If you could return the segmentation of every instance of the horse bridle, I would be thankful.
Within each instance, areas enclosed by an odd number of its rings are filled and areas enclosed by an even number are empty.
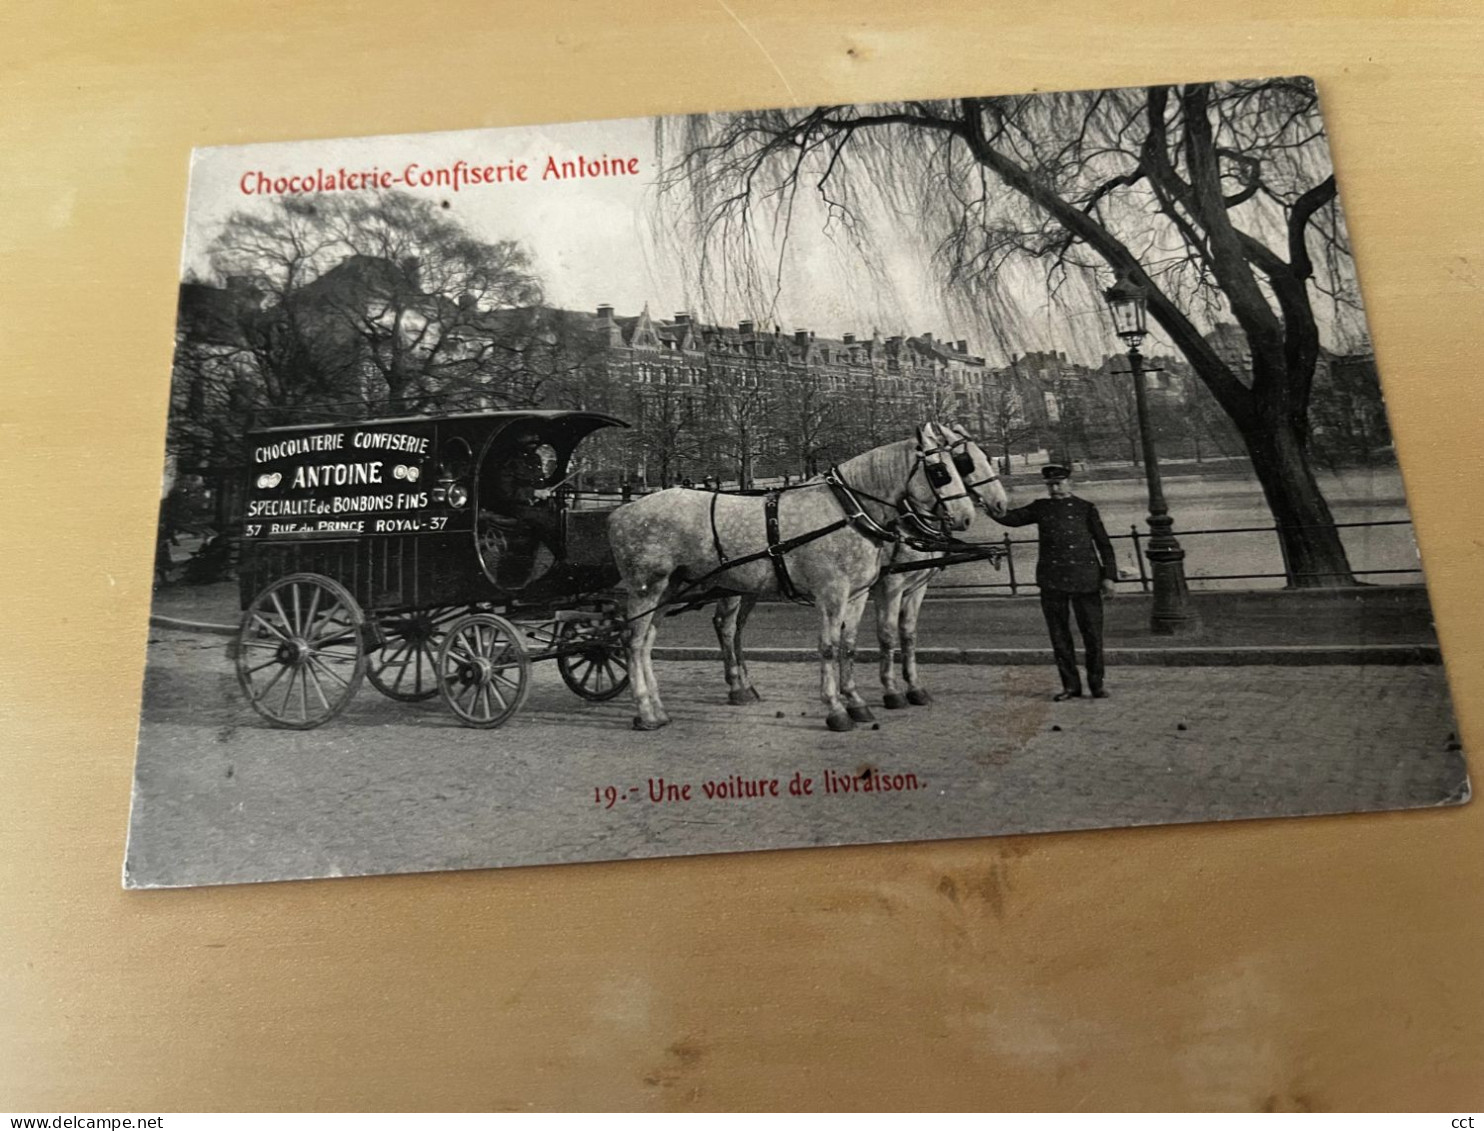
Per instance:
[[[951,467],[944,461],[932,462],[929,457],[951,452],[951,445],[929,445],[925,425],[919,425],[916,432],[917,447],[913,466],[903,486],[900,498],[895,503],[846,484],[837,467],[832,467],[823,477],[836,491],[850,523],[884,541],[898,541],[902,536],[866,513],[859,500],[864,498],[896,513],[892,526],[913,525],[921,535],[935,540],[947,537],[944,527],[948,519],[946,505],[961,498],[974,498],[969,491],[949,495],[942,491],[954,481],[957,464]],[[916,509],[910,494],[911,482],[919,472],[923,474],[935,499],[931,514],[925,515]]]
[[[974,460],[968,449],[973,440],[964,430],[952,425],[951,430],[957,438],[949,446],[952,460],[969,495],[984,508],[988,510],[988,505],[979,493],[978,488],[998,481],[999,475],[994,469],[993,462],[986,454],[986,460],[990,473],[987,478],[976,480],[970,478],[975,469]]]
[[[966,489],[954,495],[945,495],[942,489],[948,487],[962,467],[953,455],[954,444],[940,444],[930,447],[925,442],[928,425],[919,425],[917,429],[917,445],[916,462],[905,486],[903,503],[910,508],[912,501],[909,494],[912,479],[919,470],[923,473],[936,500],[932,513],[941,517],[946,517],[946,504],[961,499],[974,497],[959,474],[959,482]],[[949,459],[929,463],[929,456],[948,454]],[[972,472],[972,459],[968,464]],[[963,453],[967,457],[967,447]]]

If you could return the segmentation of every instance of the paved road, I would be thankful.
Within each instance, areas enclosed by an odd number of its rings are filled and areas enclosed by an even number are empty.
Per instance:
[[[153,886],[620,858],[705,852],[1423,806],[1461,797],[1465,789],[1462,755],[1449,749],[1452,727],[1441,668],[1118,668],[1109,700],[1051,703],[1051,670],[935,665],[928,673],[938,701],[931,707],[878,713],[881,728],[834,735],[823,728],[814,668],[798,663],[753,666],[768,701],[741,709],[726,706],[715,664],[674,662],[658,665],[674,726],[652,735],[630,730],[630,703],[584,704],[562,687],[552,665],[539,665],[528,705],[505,728],[490,733],[461,728],[438,702],[409,706],[382,699],[367,684],[343,715],[315,732],[268,729],[242,701],[220,640],[163,632],[151,643],[129,865],[133,884]],[[779,796],[708,799],[702,786],[734,777],[779,781]],[[866,770],[900,778],[901,790],[859,792]],[[689,800],[650,802],[650,784],[690,788]],[[827,792],[826,773],[856,781],[853,792]],[[813,780],[809,796],[788,795],[794,773]]]

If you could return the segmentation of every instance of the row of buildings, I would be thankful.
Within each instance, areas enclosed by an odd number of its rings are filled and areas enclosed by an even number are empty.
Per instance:
[[[906,434],[920,420],[958,420],[1003,458],[1138,459],[1137,429],[1125,355],[1111,354],[1098,366],[1079,365],[1060,352],[1029,352],[994,367],[964,339],[921,334],[842,333],[837,337],[745,320],[725,325],[703,322],[689,312],[620,314],[610,304],[579,312],[537,304],[498,305],[489,294],[449,296],[429,286],[415,259],[398,263],[355,255],[290,293],[276,293],[248,279],[186,283],[181,288],[171,433],[173,451],[182,468],[222,469],[237,463],[233,449],[248,421],[300,419],[347,403],[366,415],[539,405],[607,411],[634,423],[631,432],[603,435],[589,474],[593,487],[654,486],[709,477],[731,483],[813,474],[835,460]],[[1242,445],[1201,384],[1181,360],[1152,358],[1152,400],[1163,453],[1237,455]],[[1359,417],[1369,445],[1381,402],[1363,392],[1376,384],[1368,358],[1323,359],[1320,385],[1337,369],[1351,374],[1344,386],[1362,390],[1341,413]],[[1210,337],[1235,365],[1242,365],[1240,333],[1218,325]]]

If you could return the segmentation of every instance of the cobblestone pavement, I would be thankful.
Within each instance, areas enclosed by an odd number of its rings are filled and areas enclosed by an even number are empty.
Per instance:
[[[440,703],[391,703],[366,684],[343,715],[315,732],[269,730],[242,700],[220,641],[165,632],[151,643],[129,863],[131,882],[144,886],[476,867],[1429,806],[1463,799],[1468,794],[1463,758],[1456,747],[1441,667],[1123,668],[1110,672],[1111,699],[1050,702],[1056,676],[1049,668],[936,665],[924,673],[937,699],[931,707],[876,712],[880,727],[834,735],[823,728],[815,667],[797,663],[752,665],[766,702],[728,708],[716,664],[677,661],[656,665],[674,725],[651,735],[629,730],[630,702],[592,705],[571,696],[550,664],[538,665],[531,695],[520,715],[493,733],[462,728]],[[706,783],[736,784],[740,796],[707,797]],[[758,779],[778,782],[778,795],[747,796]]]

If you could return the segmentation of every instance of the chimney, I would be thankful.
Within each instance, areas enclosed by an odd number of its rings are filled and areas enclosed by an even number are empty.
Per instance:
[[[920,335],[921,339],[930,345],[933,344],[934,339],[932,332],[925,332]]]
[[[753,320],[744,320],[739,322],[739,332],[744,335],[751,335],[754,331],[754,324]]]
[[[690,315],[686,312],[676,312],[674,316],[674,322],[680,325],[688,325],[690,322]]]
[[[794,341],[796,346],[802,350],[807,348],[811,336],[809,331],[800,329],[794,332]]]
[[[602,304],[597,307],[596,315],[599,320],[604,321],[611,321],[613,318],[614,309],[612,305],[608,304]]]
[[[852,333],[847,333],[843,335],[843,342],[847,345],[851,345],[855,344],[855,335]]]
[[[968,344],[967,340],[959,340],[955,342],[955,348],[958,353],[968,355]]]

